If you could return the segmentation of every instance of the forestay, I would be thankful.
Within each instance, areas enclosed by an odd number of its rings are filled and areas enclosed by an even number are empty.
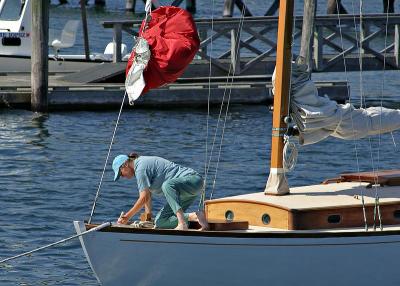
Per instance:
[[[351,103],[343,104],[338,104],[334,101],[319,95],[314,83],[311,79],[311,75],[305,64],[293,63],[292,66],[291,91],[291,98],[290,102],[291,116],[298,127],[300,132],[299,142],[304,145],[316,143],[330,136],[348,140],[362,138],[371,135],[386,133],[400,128],[400,110],[389,109],[381,107],[355,108]],[[275,81],[275,72],[273,78],[273,86]]]

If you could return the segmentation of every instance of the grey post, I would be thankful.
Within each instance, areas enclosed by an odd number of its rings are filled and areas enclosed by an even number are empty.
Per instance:
[[[82,25],[83,29],[84,42],[85,56],[86,60],[90,60],[90,51],[89,47],[88,30],[86,14],[86,0],[80,0],[81,10]]]
[[[314,33],[314,22],[316,11],[316,0],[305,0],[304,3],[303,19],[302,30],[301,44],[300,51],[299,55],[305,59],[305,61],[308,65],[309,70],[313,70],[312,61],[312,56],[311,52],[312,46],[312,37]]]
[[[321,25],[316,25],[314,31],[314,50],[313,48],[314,54],[314,66],[316,71],[322,70],[323,66],[323,26]]]
[[[115,22],[114,27],[113,43],[114,45],[113,62],[115,63],[117,62],[121,62],[121,50],[122,32],[122,24],[120,23],[116,23]]]
[[[135,12],[136,0],[126,0],[125,6],[125,10],[133,12]]]
[[[232,17],[234,8],[234,0],[225,0],[224,3],[223,17]]]
[[[396,64],[397,67],[400,68],[400,39],[399,35],[400,31],[400,25],[396,23],[395,28],[394,46],[394,53]]]
[[[238,34],[239,29],[240,28],[236,29],[232,29],[231,32],[231,62],[233,75],[238,75],[241,73],[240,68],[240,31]]]
[[[31,68],[31,110],[37,112],[47,112],[48,108],[48,100],[47,96],[48,90],[48,42],[49,20],[49,1],[33,0],[31,5],[32,13],[32,45]]]
[[[186,10],[190,12],[191,13],[196,13],[196,0],[186,0]]]

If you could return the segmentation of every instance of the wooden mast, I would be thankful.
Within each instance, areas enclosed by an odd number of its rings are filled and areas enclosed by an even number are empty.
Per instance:
[[[288,0],[284,1],[280,1],[278,28],[277,49],[275,79],[275,87],[274,104],[273,119],[270,173],[265,191],[266,194],[279,195],[284,195],[290,192],[285,176],[283,166],[283,156],[284,140],[283,136],[287,127],[285,120],[288,114],[288,102],[290,86],[291,64],[291,47],[292,37],[293,15],[293,0]]]

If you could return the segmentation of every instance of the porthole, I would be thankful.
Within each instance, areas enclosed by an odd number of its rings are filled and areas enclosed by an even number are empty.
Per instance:
[[[333,215],[328,216],[327,221],[328,219],[328,223],[336,224],[341,222],[341,216],[337,214]]]
[[[394,218],[396,219],[400,219],[400,210],[395,210],[393,213]]]
[[[228,209],[225,213],[225,219],[229,221],[232,221],[234,219],[234,215],[233,211],[229,210]]]
[[[272,218],[268,215],[270,214],[266,214],[266,213],[262,215],[262,220],[263,224],[268,225],[270,223],[271,219]]]

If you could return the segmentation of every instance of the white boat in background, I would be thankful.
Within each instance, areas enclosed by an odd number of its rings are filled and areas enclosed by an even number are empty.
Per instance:
[[[0,72],[30,72],[31,40],[31,0],[24,0],[20,1],[12,0],[2,0],[0,4]],[[76,67],[85,67],[90,64],[102,62],[111,62],[113,57],[114,50],[114,46],[112,42],[107,45],[103,53],[94,53],[90,54],[90,60],[86,60],[85,54],[64,54],[60,53],[63,49],[72,48],[75,44],[77,31],[81,22],[78,20],[68,20],[62,31],[58,33],[53,29],[49,29],[49,60],[58,62],[49,65],[50,71],[67,71],[76,70]],[[121,50],[122,59],[126,61],[129,55],[129,51],[126,45],[122,43]]]
[[[342,285],[357,285],[370,286],[377,285],[394,286],[400,285],[400,274],[396,263],[400,249],[400,170],[343,174],[339,177],[317,185],[289,188],[285,175],[286,170],[283,163],[284,136],[287,130],[291,71],[291,47],[293,16],[293,0],[280,1],[274,109],[272,135],[271,166],[270,176],[265,190],[242,190],[248,194],[205,201],[205,212],[210,225],[210,231],[185,231],[139,228],[117,224],[80,236],[80,241],[86,257],[98,281],[105,286],[140,285],[281,285],[335,286]],[[99,225],[77,221],[73,223],[78,234]],[[306,132],[309,126],[300,126],[300,132]],[[365,192],[372,187],[374,192]]]

